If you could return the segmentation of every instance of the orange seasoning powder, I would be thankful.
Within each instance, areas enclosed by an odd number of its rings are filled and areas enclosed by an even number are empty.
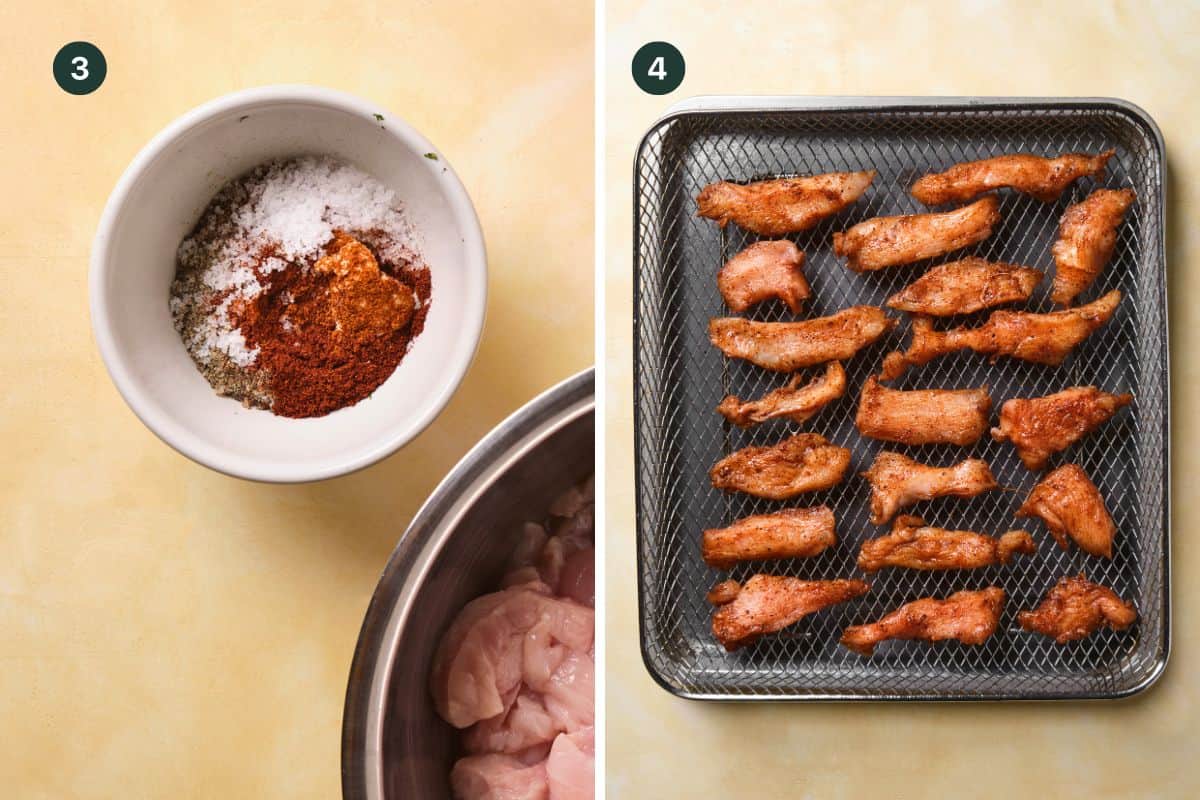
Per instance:
[[[429,298],[429,271],[405,267],[399,276],[384,271],[369,247],[339,230],[320,258],[307,269],[290,268],[271,273],[266,289],[237,311],[237,323],[249,346],[260,350],[254,369],[263,371],[273,401],[271,409],[277,415],[296,418],[321,416],[365,399],[391,375],[407,351],[410,341],[421,332],[429,302],[419,303],[417,298]]]

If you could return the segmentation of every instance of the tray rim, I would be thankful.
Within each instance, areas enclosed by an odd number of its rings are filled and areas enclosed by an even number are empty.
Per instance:
[[[632,164],[633,350],[634,497],[639,649],[643,665],[655,683],[675,697],[690,700],[730,703],[813,702],[887,702],[908,701],[955,703],[1098,701],[1128,699],[1140,695],[1157,684],[1165,672],[1172,652],[1171,552],[1173,509],[1172,497],[1169,275],[1166,240],[1168,172],[1165,142],[1160,127],[1143,108],[1123,98],[1099,96],[937,96],[803,95],[699,95],[676,102],[647,128],[636,147]],[[636,355],[640,339],[640,324],[637,312],[643,266],[640,254],[639,221],[641,209],[641,182],[638,168],[651,137],[667,124],[680,119],[730,113],[742,114],[792,112],[915,111],[935,112],[1004,110],[1037,111],[1059,111],[1073,109],[1106,109],[1118,112],[1149,131],[1158,159],[1158,245],[1160,258],[1163,331],[1163,448],[1164,520],[1162,530],[1162,591],[1161,654],[1136,684],[1113,691],[1057,691],[1031,696],[1013,691],[990,694],[820,692],[780,694],[695,692],[677,684],[658,670],[648,652],[643,555],[643,500],[638,478],[642,460],[642,411],[637,401],[642,367]]]

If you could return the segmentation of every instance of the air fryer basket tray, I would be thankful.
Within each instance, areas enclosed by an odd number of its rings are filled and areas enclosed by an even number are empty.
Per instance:
[[[681,696],[710,699],[1035,699],[1120,697],[1150,686],[1166,664],[1169,627],[1168,371],[1164,241],[1164,150],[1156,125],[1137,108],[1116,100],[778,98],[702,101],[661,119],[645,136],[635,162],[635,406],[639,581],[642,649],[648,669],[663,686]],[[695,216],[695,195],[708,183],[871,168],[879,174],[860,202],[794,238],[807,257],[805,271],[815,295],[798,318],[777,302],[762,304],[750,317],[775,320],[823,316],[854,304],[876,305],[924,272],[929,263],[857,275],[832,254],[831,234],[873,216],[925,211],[907,192],[916,177],[960,162],[1011,152],[1095,152],[1117,150],[1100,185],[1134,188],[1139,198],[1125,218],[1111,263],[1080,303],[1118,287],[1125,295],[1114,318],[1057,368],[960,352],[909,370],[897,388],[989,386],[994,418],[1005,399],[1045,395],[1076,384],[1136,394],[1135,404],[1051,463],[1078,462],[1099,486],[1119,529],[1111,562],[1058,548],[1038,520],[1015,520],[1013,514],[1040,476],[1023,468],[1011,445],[984,438],[972,447],[887,445],[859,436],[853,422],[863,381],[878,371],[884,354],[908,344],[908,317],[889,310],[902,324],[847,363],[847,393],[802,427],[776,420],[743,432],[713,411],[725,394],[756,398],[788,378],[723,356],[706,338],[709,318],[727,315],[714,280],[721,264],[757,237]],[[868,484],[859,475],[885,446],[925,462],[946,465],[970,456],[987,460],[1005,491],[918,504],[910,510],[934,525],[997,534],[1016,527],[1033,532],[1039,551],[1002,567],[941,573],[886,569],[870,577],[872,592],[856,601],[817,613],[749,648],[728,655],[712,637],[705,590],[724,577],[744,578],[760,570],[810,578],[862,577],[854,562],[861,541],[887,532],[868,521]],[[706,472],[720,457],[749,444],[771,444],[800,429],[816,431],[853,452],[852,474],[836,488],[780,504],[711,488]],[[995,584],[1009,594],[999,629],[983,646],[891,641],[866,660],[837,644],[845,626],[873,620],[906,601]],[[835,510],[839,543],[816,558],[747,564],[726,572],[709,569],[700,558],[700,534],[749,514],[822,503]],[[1067,646],[1018,628],[1016,612],[1034,607],[1059,577],[1081,573],[1111,587],[1138,607],[1139,621],[1124,633],[1106,630]],[[1053,243],[1062,211],[1096,186],[1085,178],[1050,205],[1010,191],[1000,191],[1002,221],[993,235],[976,247],[935,260],[934,264],[971,254],[1040,268],[1048,273],[1027,308],[1049,312]],[[984,314],[937,323],[982,322]]]

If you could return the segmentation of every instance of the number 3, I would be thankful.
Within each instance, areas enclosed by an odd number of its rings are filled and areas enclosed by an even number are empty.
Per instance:
[[[84,80],[89,77],[88,60],[82,56],[77,56],[72,59],[71,63],[76,69],[70,73],[70,77],[75,80]]]
[[[658,56],[653,61],[647,73],[649,76],[658,78],[660,81],[666,78],[667,74],[664,61],[664,57]]]

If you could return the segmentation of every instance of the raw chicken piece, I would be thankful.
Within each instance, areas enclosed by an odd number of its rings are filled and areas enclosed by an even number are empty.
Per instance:
[[[975,389],[946,390],[942,389],[897,390],[882,386],[874,375],[864,383],[855,425],[864,436],[908,445],[949,444],[964,446],[975,443],[987,429],[991,400],[986,386]]]
[[[466,730],[462,739],[464,748],[468,753],[475,754],[492,752],[510,754],[520,753],[533,747],[551,742],[565,729],[547,710],[540,694],[521,688],[514,702],[507,711],[493,718],[480,721]]]
[[[1093,386],[1070,388],[1047,396],[1035,398],[1013,398],[1003,404],[1000,414],[1000,426],[991,429],[993,440],[1012,442],[1025,466],[1036,471],[1044,468],[1053,454],[1064,450],[1111,419],[1120,409],[1133,402],[1133,394],[1114,395],[1100,390]]]
[[[820,221],[852,204],[864,193],[875,177],[875,170],[856,172],[835,172],[806,177],[786,178],[756,182],[743,185],[723,181],[706,186],[697,197],[698,216],[714,219],[722,229],[731,221],[748,231],[766,236],[779,236],[808,229]]]
[[[948,496],[973,497],[999,487],[987,463],[978,459],[967,459],[949,467],[936,467],[920,463],[899,453],[882,450],[876,458],[870,469],[861,475],[871,484],[870,521],[874,524],[885,524],[900,510],[920,501]]]
[[[740,491],[758,497],[776,500],[792,499],[801,493],[831,488],[841,482],[848,468],[851,455],[849,450],[832,444],[819,434],[805,433],[789,437],[770,447],[752,446],[741,449],[718,461],[710,470],[710,481],[714,487],[728,491]]]
[[[912,338],[907,351],[890,353],[885,357],[880,377],[884,380],[892,380],[902,375],[909,366],[922,365],[942,355],[965,349],[991,356],[993,361],[1000,356],[1008,356],[1029,362],[1050,365],[1060,365],[1072,351],[1113,316],[1121,298],[1120,290],[1114,290],[1089,304],[1072,309],[1043,314],[1002,310],[993,312],[982,326],[974,328],[959,327],[946,331],[935,331],[930,317],[915,316],[912,326]]]
[[[897,324],[879,308],[871,306],[853,306],[829,316],[797,322],[760,322],[737,317],[711,319],[709,325],[709,340],[727,356],[746,360],[765,369],[788,372],[832,361],[848,360],[861,349],[873,343]]]
[[[1098,490],[1081,467],[1075,464],[1065,464],[1052,471],[1032,490],[1027,500],[1016,512],[1017,517],[1038,517],[1043,521],[1062,549],[1068,549],[1068,535],[1088,554],[1111,559],[1116,527]]]
[[[723,601],[712,617],[712,628],[715,638],[729,651],[752,644],[764,635],[776,632],[821,609],[862,596],[870,589],[869,584],[858,580],[821,580],[811,581],[785,576],[759,574],[753,576],[743,585],[725,583],[723,592],[710,592],[708,597]]]
[[[742,561],[815,556],[836,543],[835,522],[834,513],[825,505],[805,509],[787,509],[773,513],[746,517],[725,528],[705,530],[702,539],[702,555],[708,565],[722,570]]]
[[[548,779],[550,800],[594,800],[595,766],[594,728],[586,727],[569,734],[562,734],[555,739],[545,766]]]
[[[943,600],[924,598],[901,606],[876,622],[847,628],[839,641],[853,652],[870,657],[878,643],[891,639],[937,641],[956,640],[968,645],[979,645],[988,639],[997,629],[1005,597],[1005,591],[997,586],[978,591],[960,591]]]
[[[466,606],[444,636],[435,655],[431,680],[431,688],[439,715],[460,729],[504,713],[516,698],[522,679],[534,685],[529,679],[531,673],[545,682],[571,652],[587,654],[593,645],[594,611],[575,602],[551,597],[544,586],[526,586],[512,588],[476,599]]]
[[[1083,574],[1073,577],[1063,577],[1048,593],[1036,610],[1019,612],[1018,623],[1026,630],[1053,637],[1058,644],[1085,638],[1103,626],[1119,631],[1126,629],[1138,619],[1136,609],[1107,587],[1088,581]]]
[[[500,754],[466,756],[456,762],[450,776],[452,791],[456,800],[550,800],[550,791],[546,765],[543,761],[528,766],[515,756]]]
[[[1056,265],[1051,297],[1054,302],[1064,306],[1070,306],[1076,296],[1088,288],[1108,263],[1115,248],[1117,228],[1137,197],[1130,189],[1115,190],[1098,189],[1081,202],[1068,208],[1061,221],[1059,237],[1051,249]]]
[[[761,302],[776,298],[782,300],[793,313],[800,313],[804,301],[811,296],[811,290],[803,272],[804,255],[791,240],[757,242],[738,253],[723,266],[717,277],[718,287],[726,304],[731,310],[741,313]]]
[[[1070,184],[1081,177],[1097,178],[1103,174],[1107,161],[1116,153],[1112,149],[1096,155],[1070,153],[1051,158],[1025,154],[1009,154],[968,162],[959,163],[940,173],[925,175],[913,185],[911,193],[920,202],[931,205],[968,200],[985,191],[1001,188],[1011,188],[1045,202],[1054,202]]]
[[[928,259],[977,243],[990,236],[995,225],[1000,221],[999,202],[993,195],[966,206],[945,212],[873,218],[857,224],[844,232],[833,234],[833,248],[836,255],[847,258],[847,267],[857,272],[871,271]]]
[[[958,261],[943,264],[933,267],[920,278],[889,298],[885,304],[889,307],[907,312],[941,317],[969,313],[1004,304],[1027,300],[1044,275],[1040,270],[1006,263],[990,262],[978,257],[969,257]]]
[[[784,418],[801,425],[830,403],[843,395],[846,387],[846,373],[839,362],[833,361],[828,364],[823,375],[800,387],[801,376],[797,374],[786,386],[773,390],[757,400],[743,401],[735,395],[727,395],[717,408],[718,413],[739,427],[748,428],[774,418]]]

